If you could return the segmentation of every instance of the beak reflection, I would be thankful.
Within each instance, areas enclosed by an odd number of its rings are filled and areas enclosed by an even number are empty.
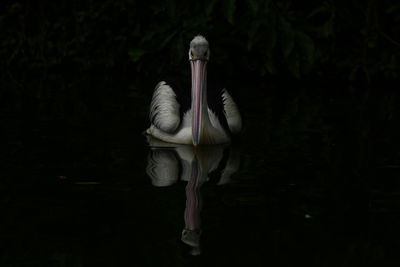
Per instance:
[[[201,228],[201,215],[202,205],[201,188],[202,184],[208,181],[210,173],[220,170],[219,180],[216,185],[223,185],[231,182],[231,176],[238,170],[240,162],[239,155],[230,147],[226,145],[218,145],[197,147],[165,143],[149,137],[148,141],[150,145],[148,157],[148,162],[146,171],[151,180],[152,184],[157,187],[165,187],[170,186],[180,181],[187,181],[186,190],[186,205],[184,215],[185,226],[182,232],[181,237],[182,242],[189,246],[191,255],[197,255],[201,254],[200,244]]]

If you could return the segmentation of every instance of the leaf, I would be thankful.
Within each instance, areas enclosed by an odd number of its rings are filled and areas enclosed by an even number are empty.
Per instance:
[[[390,6],[388,6],[390,7],[386,9],[385,12],[389,14],[394,14],[392,13],[399,14],[400,12],[400,4],[394,4]]]
[[[223,13],[225,17],[230,24],[233,24],[234,22],[234,15],[236,7],[236,0],[225,0],[224,2],[223,9]]]
[[[257,43],[258,38],[256,37],[258,36],[257,34],[261,24],[260,21],[256,21],[252,23],[248,32],[248,36],[247,49],[250,50],[253,46],[256,41]]]
[[[260,1],[254,0],[248,0],[247,2],[250,9],[253,17],[255,17],[259,10],[260,5]]]
[[[266,27],[266,38],[265,49],[268,55],[269,54],[270,55],[271,54],[273,49],[276,45],[277,39],[276,18],[276,17],[273,13],[269,13],[271,14],[269,15]]]
[[[175,35],[177,32],[176,30],[174,31],[167,36],[166,36],[162,42],[159,46],[160,49],[165,47],[171,40]]]
[[[211,0],[211,2],[210,0],[205,8],[205,12],[207,16],[211,16],[210,15],[214,9],[215,3],[216,5],[217,0]]]
[[[283,17],[280,17],[279,22],[279,27],[281,31],[281,34],[280,43],[284,57],[287,58],[291,53],[294,47],[294,32],[290,23],[286,21]]]
[[[301,51],[302,57],[302,59],[312,64],[314,61],[315,48],[313,40],[306,34],[302,32],[296,32],[296,40],[299,47]]]
[[[176,1],[172,0],[171,0],[168,2],[167,9],[168,15],[171,19],[175,19],[176,17],[176,12],[177,8]]]
[[[182,36],[179,36],[174,43],[174,53],[175,57],[174,59],[175,63],[179,63],[181,60],[186,51],[185,51],[183,43],[183,39]]]
[[[287,67],[291,74],[292,74],[297,78],[301,77],[300,76],[300,66],[299,57],[297,53],[292,53],[288,59],[287,66]]]
[[[320,13],[324,13],[324,12],[328,11],[328,6],[325,2],[323,5],[316,8],[312,11],[311,12],[308,16],[308,18],[310,18]]]
[[[333,27],[334,23],[333,22],[333,17],[334,19],[333,14],[330,19],[323,25],[321,29],[322,29],[322,36],[326,38],[328,38],[328,37],[333,35],[334,33]]]
[[[290,9],[291,3],[290,1],[278,1],[276,4],[276,6],[278,6],[280,10],[284,11],[288,11]]]
[[[269,73],[272,74],[276,74],[277,72],[277,70],[272,59],[271,60],[270,58],[266,60],[266,67]]]
[[[355,65],[352,69],[348,77],[349,80],[352,81],[356,80],[358,73],[360,69],[360,66],[359,65]]]
[[[367,46],[370,48],[375,48],[377,44],[377,38],[378,38],[376,33],[372,32],[374,33],[369,34],[369,35],[366,41],[367,42]]]
[[[146,52],[145,50],[140,48],[135,48],[137,49],[133,49],[128,52],[128,53],[130,57],[133,62],[138,62],[141,58]]]

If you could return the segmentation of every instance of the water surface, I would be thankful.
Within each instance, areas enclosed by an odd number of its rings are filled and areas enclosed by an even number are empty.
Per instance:
[[[167,146],[148,142],[142,133],[146,126],[147,95],[134,95],[130,101],[116,105],[102,104],[101,100],[89,102],[87,111],[80,110],[77,101],[68,116],[51,117],[29,116],[28,111],[1,118],[12,123],[3,134],[7,140],[7,151],[1,155],[6,167],[2,171],[0,207],[2,216],[0,225],[1,247],[0,266],[231,266],[236,263],[245,266],[292,266],[296,265],[321,266],[389,266],[398,263],[399,233],[399,214],[398,165],[394,144],[389,142],[389,134],[382,134],[379,139],[370,139],[369,125],[376,123],[374,117],[357,124],[353,99],[339,96],[327,97],[318,90],[281,95],[277,93],[257,94],[253,96],[237,91],[245,124],[244,133],[229,146],[211,146],[195,151],[189,146]],[[385,103],[383,97],[375,103]]]

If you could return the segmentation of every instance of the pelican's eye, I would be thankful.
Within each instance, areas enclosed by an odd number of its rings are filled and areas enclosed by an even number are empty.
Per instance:
[[[190,50],[190,54],[191,58],[194,58],[194,55],[192,50]]]
[[[204,57],[207,57],[208,56],[208,52],[207,50],[204,54]]]

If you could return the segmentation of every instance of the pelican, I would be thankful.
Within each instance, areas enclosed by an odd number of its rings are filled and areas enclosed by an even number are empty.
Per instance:
[[[150,108],[150,115],[151,125],[146,131],[147,134],[166,142],[180,144],[191,144],[195,146],[202,144],[222,144],[231,142],[231,135],[240,132],[242,125],[241,117],[237,106],[226,89],[207,88],[207,66],[210,56],[209,42],[202,36],[198,35],[190,42],[190,46],[188,54],[191,68],[191,98],[187,89],[183,91],[176,88],[166,81],[159,82],[156,86],[153,95]],[[185,96],[187,96],[189,105],[185,105]]]

